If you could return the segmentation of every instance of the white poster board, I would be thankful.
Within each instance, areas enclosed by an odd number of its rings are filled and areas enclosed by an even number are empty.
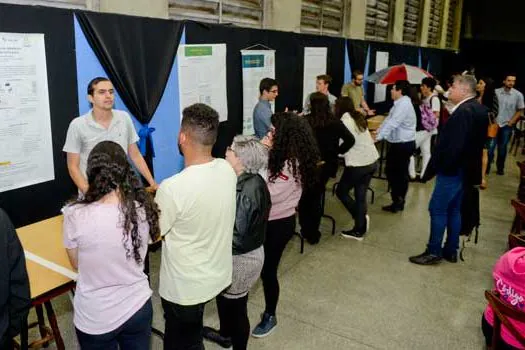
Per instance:
[[[11,190],[44,182],[54,180],[54,168],[47,74],[44,34],[0,33],[0,192]]]
[[[275,79],[275,50],[241,50],[243,89],[243,135],[254,135],[253,120],[253,110],[259,99],[260,94],[259,87],[260,81],[264,78],[270,78]],[[274,103],[272,103],[272,109],[274,112]]]
[[[388,67],[389,63],[389,52],[383,52],[380,51],[376,52],[376,71],[378,71]],[[382,84],[375,84],[374,104],[375,103],[382,102],[386,100],[386,85]]]
[[[327,70],[327,47],[304,47],[304,65],[303,88],[303,102],[307,100],[308,95],[316,91],[316,77],[319,75],[326,74]]]
[[[179,45],[177,55],[180,104],[181,113],[184,108],[195,103],[203,103],[209,105],[217,111],[221,122],[226,121],[228,116],[227,101],[226,66],[226,44],[203,44],[193,45]]]

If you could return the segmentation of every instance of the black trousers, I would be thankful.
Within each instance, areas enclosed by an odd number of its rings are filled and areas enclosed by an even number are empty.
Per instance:
[[[202,331],[203,327],[203,316],[205,303],[187,306],[172,303],[164,299],[161,299],[162,305],[164,312],[165,323],[164,350],[204,350]]]
[[[354,228],[358,233],[366,233],[366,222],[367,206],[366,195],[373,175],[377,169],[377,162],[372,163],[374,164],[358,167],[347,167],[346,166],[337,186],[336,194],[339,199],[353,218],[355,222]],[[349,192],[354,188],[354,198],[350,197]]]
[[[270,221],[268,223],[265,244],[264,242],[265,259],[261,275],[265,298],[265,312],[271,315],[275,315],[280,291],[277,273],[280,261],[285,248],[295,232],[295,215],[289,217]]]
[[[303,191],[298,207],[299,221],[301,228],[301,233],[303,237],[309,240],[318,240],[321,236],[319,229],[320,224],[323,213],[322,202],[322,197],[326,190],[326,185],[330,177],[330,170],[326,165],[321,168],[319,176],[319,183],[315,186],[307,190]]]
[[[246,350],[248,342],[250,330],[250,325],[247,311],[248,295],[235,299],[229,299],[219,294],[216,298],[220,323],[220,334],[225,337],[231,337],[233,348],[233,350]]]
[[[0,337],[0,350],[14,350],[12,338],[7,337],[9,336],[3,336],[5,337]]]
[[[393,204],[398,205],[404,205],[406,194],[408,190],[409,178],[409,170],[408,170],[410,159],[415,149],[415,141],[409,141],[411,142],[397,143],[390,143],[386,159],[386,176],[391,189],[391,196]]]

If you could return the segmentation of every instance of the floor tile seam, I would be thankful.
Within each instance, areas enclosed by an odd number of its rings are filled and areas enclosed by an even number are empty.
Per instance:
[[[362,241],[363,242],[361,243],[370,247],[377,248],[382,250],[391,252],[406,255],[407,257],[407,261],[410,255],[408,255],[409,253],[399,250],[374,244],[375,243],[366,242],[366,240]],[[486,270],[485,269],[479,268],[473,268],[474,266],[473,265],[469,265],[463,264],[466,268],[472,271],[482,272]],[[495,255],[494,258],[494,265],[499,256]],[[460,261],[458,261],[458,265],[459,264],[463,263]]]
[[[302,324],[308,325],[314,328],[339,337],[353,342],[359,344],[364,345],[372,349],[382,350],[384,348],[379,348],[375,346],[361,341],[338,332],[333,331],[330,329],[324,328],[313,323],[305,320],[300,319],[291,315],[291,314],[282,311],[281,315],[292,320]],[[255,305],[253,302],[249,302],[249,304],[253,304]]]

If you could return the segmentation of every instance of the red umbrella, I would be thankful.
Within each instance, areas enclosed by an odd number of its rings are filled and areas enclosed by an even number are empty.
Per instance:
[[[399,65],[395,65],[378,71],[371,75],[366,78],[367,81],[379,84],[393,84],[399,80],[406,80],[413,84],[420,84],[423,78],[432,77],[432,75],[426,71],[418,67],[413,66],[404,64]]]

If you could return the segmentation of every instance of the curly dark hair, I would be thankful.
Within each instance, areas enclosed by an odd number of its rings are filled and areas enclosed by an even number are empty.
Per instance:
[[[306,116],[310,124],[314,130],[319,128],[323,128],[337,121],[331,110],[329,101],[328,96],[320,92],[315,92],[310,95],[310,113]]]
[[[321,159],[317,143],[312,130],[307,120],[291,112],[283,112],[272,115],[271,122],[275,129],[273,136],[272,147],[270,151],[268,164],[269,176],[269,181],[274,181],[279,175],[287,162],[291,168],[292,174],[297,182],[300,182],[303,189],[309,189],[315,186],[318,182],[318,164]]]
[[[160,234],[159,219],[160,211],[151,194],[147,193],[140,183],[138,178],[129,164],[126,154],[120,145],[111,141],[104,141],[97,144],[90,153],[88,158],[87,175],[89,187],[83,199],[77,200],[75,204],[88,204],[96,202],[116,189],[120,198],[120,209],[124,216],[123,235],[122,241],[126,251],[126,256],[129,260],[132,256],[137,264],[142,264],[139,248],[148,241],[143,243],[138,231],[139,225],[139,216],[136,209],[145,208],[145,217],[149,225],[150,236],[153,241],[157,240]],[[132,250],[128,244],[129,240],[131,240]]]

